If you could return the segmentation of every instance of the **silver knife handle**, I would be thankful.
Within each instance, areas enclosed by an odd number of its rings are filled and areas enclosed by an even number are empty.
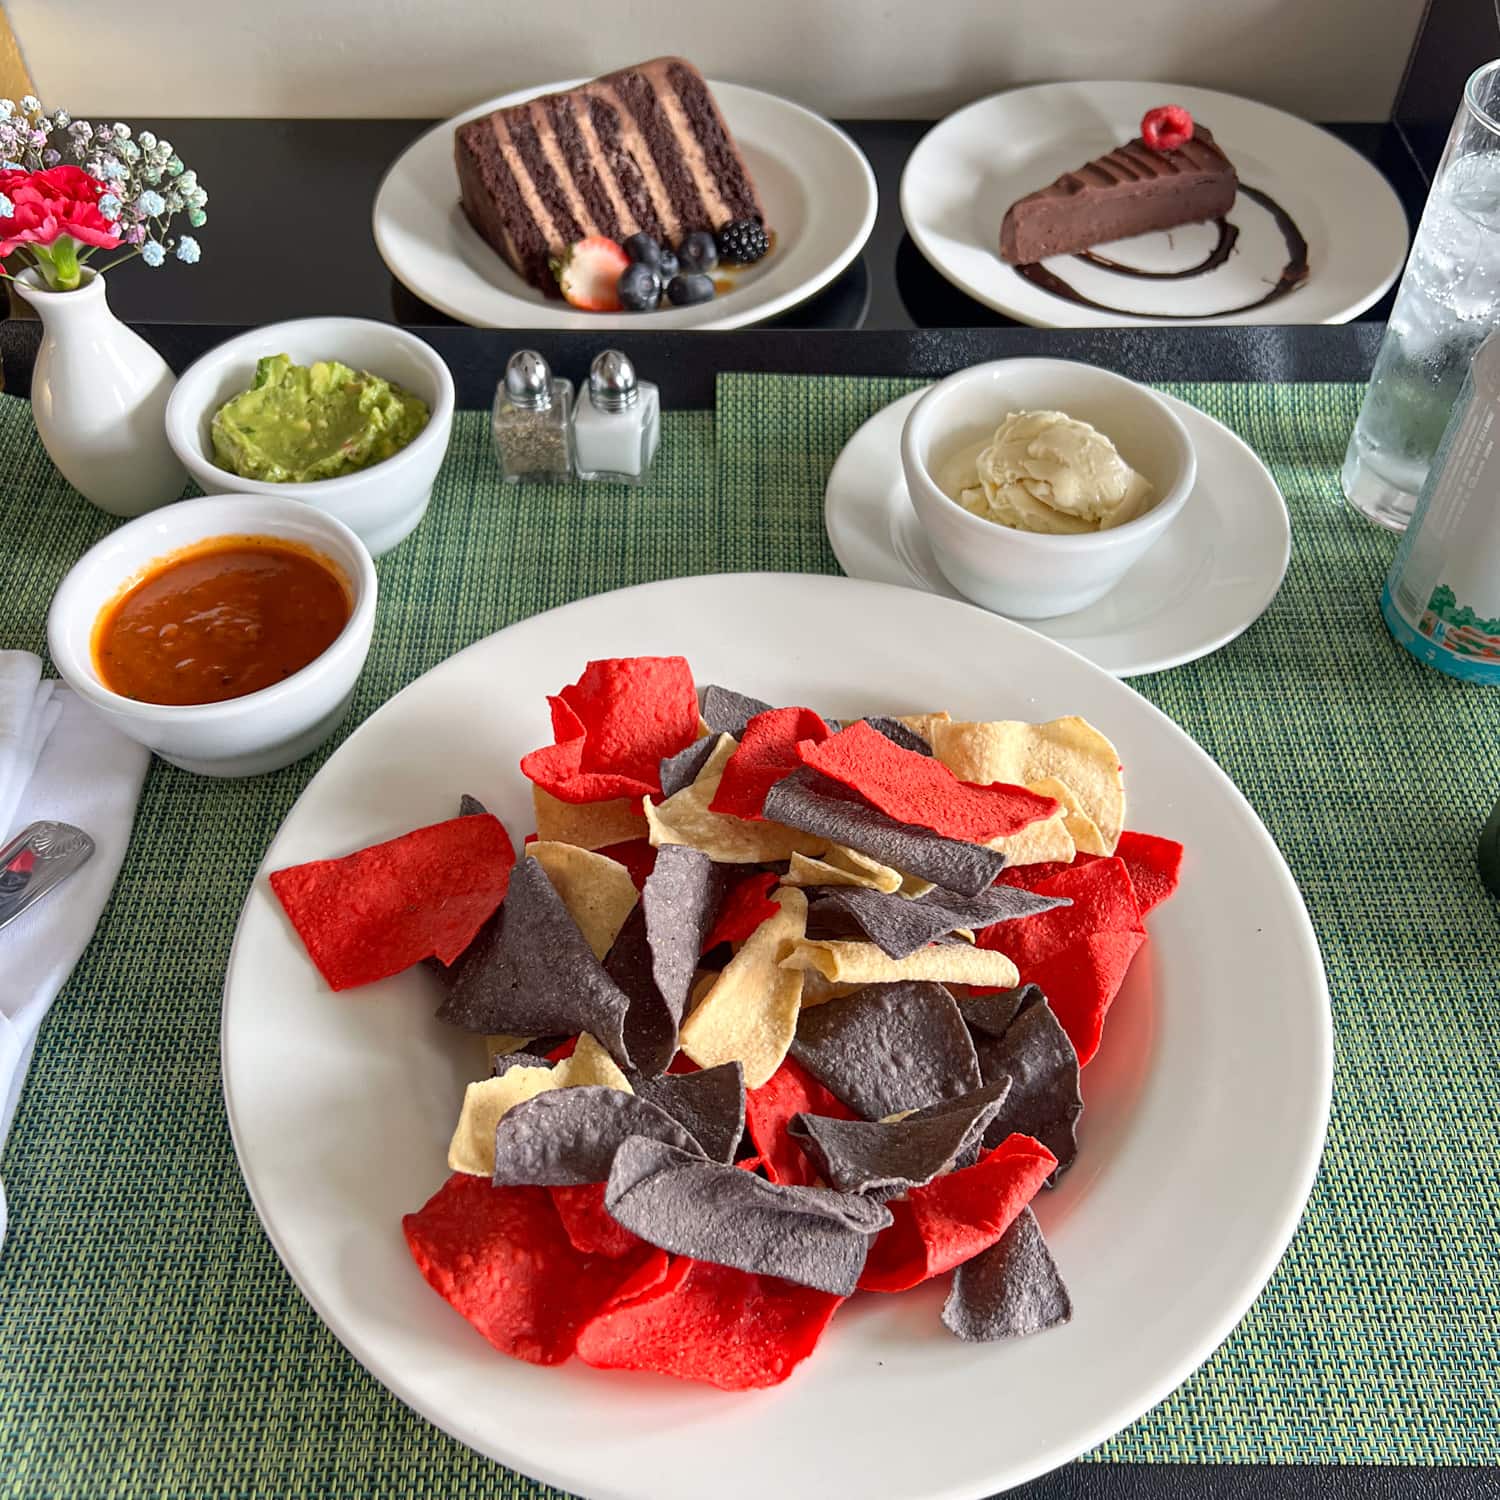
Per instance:
[[[93,839],[81,829],[65,823],[44,820],[32,823],[0,851],[0,929],[5,926],[87,862],[96,849]]]

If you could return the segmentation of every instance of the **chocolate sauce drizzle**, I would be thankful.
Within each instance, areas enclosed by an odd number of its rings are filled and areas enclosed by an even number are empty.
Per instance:
[[[1241,183],[1238,191],[1268,210],[1281,233],[1289,256],[1274,285],[1261,297],[1254,301],[1218,311],[1192,315],[1203,319],[1233,315],[1262,307],[1290,293],[1309,275],[1308,244],[1294,220],[1269,194]],[[1218,242],[1201,262],[1184,270],[1160,272],[1131,267],[1087,250],[1075,258],[1117,275],[1146,280],[1180,280],[1202,275],[1226,263],[1240,234],[1239,227],[1222,218],[1217,220]],[[1014,269],[1025,279],[1044,290],[1074,303],[1119,315],[1149,319],[1176,319],[1178,314],[1146,312],[1120,308],[1091,299],[1037,262],[1019,264]]]

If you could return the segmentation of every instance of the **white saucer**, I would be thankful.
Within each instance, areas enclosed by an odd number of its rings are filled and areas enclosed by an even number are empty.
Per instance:
[[[758,187],[777,238],[776,251],[735,278],[733,288],[709,302],[645,313],[584,313],[527,285],[476,233],[460,208],[452,142],[456,127],[483,114],[582,82],[578,79],[525,88],[473,107],[422,134],[389,168],[376,193],[372,223],[377,248],[392,274],[416,295],[448,315],[478,327],[565,329],[602,333],[615,329],[730,329],[767,320],[809,298],[836,278],[859,254],[873,226],[877,209],[877,183],[867,159],[848,136],[828,121],[793,102],[744,86],[714,82],[714,94]]]
[[[1198,480],[1180,516],[1159,542],[1104,600],[1070,615],[1024,622],[1117,676],[1128,677],[1160,671],[1205,656],[1238,636],[1262,614],[1277,593],[1290,558],[1290,525],[1284,499],[1272,476],[1254,452],[1225,426],[1183,401],[1163,395],[1187,426],[1198,456]],[[864,423],[847,442],[830,473],[825,493],[825,524],[833,550],[844,571],[852,577],[901,585],[957,599],[962,597],[941,572],[911,505],[901,469],[899,440],[906,417],[922,391],[900,398]]]
[[[1131,326],[1143,323],[1288,324],[1345,322],[1378,300],[1400,274],[1408,246],[1407,217],[1393,189],[1375,166],[1335,136],[1279,109],[1219,91],[1166,83],[1073,81],[1019,88],[978,101],[941,121],[915,147],[901,176],[900,201],[905,225],[922,254],[949,281],[988,307],[1027,323],[1045,327]],[[1136,135],[1144,111],[1169,101],[1183,106],[1214,133],[1246,187],[1270,194],[1306,237],[1309,274],[1291,293],[1258,306],[1288,259],[1288,247],[1271,212],[1242,191],[1229,217],[1241,234],[1229,258],[1215,269],[1186,279],[1127,279],[1071,256],[1048,260],[1045,267],[1101,306],[1081,305],[1028,282],[997,254],[1001,222],[1010,203]],[[1214,244],[1213,225],[1194,225],[1098,247],[1110,258],[1158,277],[1199,264]]]

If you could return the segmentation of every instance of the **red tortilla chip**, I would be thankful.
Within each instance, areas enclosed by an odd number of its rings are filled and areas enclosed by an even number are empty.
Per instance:
[[[688,746],[697,736],[699,707],[689,667],[682,657],[638,657],[590,662],[578,682],[549,697],[555,743],[532,752],[521,760],[522,773],[557,799],[574,805],[660,793],[659,760]]]
[[[1021,966],[1021,981],[1039,985],[1077,1053],[1080,1066],[1087,1064],[1097,1052],[1106,1016],[1124,980],[1130,962],[1146,938],[1143,932],[1120,931],[1094,933],[1031,967]]]
[[[861,720],[820,744],[801,744],[798,754],[803,763],[854,791],[880,811],[899,822],[921,826],[946,837],[978,844],[1016,833],[1035,822],[1053,816],[1060,808],[1056,800],[1019,787],[997,783],[986,786],[961,781],[939,760],[903,748]]]
[[[577,1047],[579,1038],[575,1036],[567,1039],[561,1043],[546,1055],[548,1061],[555,1064],[572,1056]]]
[[[822,742],[832,733],[822,718],[809,708],[790,707],[770,710],[750,718],[738,746],[725,765],[720,784],[708,810],[752,820],[761,819],[766,794],[775,783],[800,768],[799,741]]]
[[[1067,898],[1073,904],[1036,914],[997,923],[976,933],[977,945],[1007,954],[1021,972],[1023,981],[1029,978],[1029,969],[1098,932],[1144,932],[1130,876],[1123,861],[1109,856],[1063,866],[1056,873],[1039,879],[1010,880],[1005,883],[1042,895]]]
[[[692,675],[685,657],[675,656],[613,659],[589,662],[578,682],[561,690],[560,697],[575,714],[583,732],[582,772],[611,772],[647,783],[659,791],[659,762],[692,744],[698,733],[699,707]]]
[[[1115,853],[1128,870],[1142,917],[1172,895],[1178,886],[1184,851],[1183,845],[1173,840],[1154,835],[1127,830],[1121,834]]]
[[[776,872],[757,872],[740,881],[728,894],[716,920],[702,947],[704,953],[721,943],[743,943],[767,918],[777,915],[781,908],[768,897],[780,878]]]
[[[394,975],[431,956],[448,965],[457,959],[505,897],[516,853],[502,824],[490,814],[464,816],[419,829],[339,859],[320,860],[272,872],[269,882],[313,960],[332,990],[344,990]]]
[[[595,1367],[649,1371],[734,1391],[778,1385],[812,1352],[843,1298],[773,1278],[680,1257],[669,1276],[682,1276],[667,1291],[661,1282],[642,1299],[600,1312],[579,1333],[576,1349],[581,1359]]]
[[[564,1230],[575,1249],[583,1253],[618,1259],[645,1243],[618,1223],[604,1208],[604,1183],[574,1186],[553,1186],[548,1189]]]
[[[859,1284],[861,1290],[900,1292],[954,1268],[996,1243],[1044,1184],[1057,1163],[1052,1153],[1030,1136],[1012,1134],[972,1166],[943,1176],[888,1204],[895,1222],[876,1237]]]
[[[580,1331],[657,1252],[646,1247],[626,1257],[614,1259],[579,1252],[570,1241],[546,1189],[531,1187],[493,1187],[481,1177],[456,1172],[419,1212],[404,1216],[402,1225],[411,1254],[428,1283],[500,1351],[536,1364],[560,1364],[573,1352]]]
[[[746,1091],[746,1126],[769,1179],[775,1183],[805,1186],[818,1182],[818,1171],[786,1129],[794,1115],[804,1112],[841,1119],[857,1118],[846,1106],[789,1056],[765,1084]]]
[[[646,880],[654,868],[657,851],[646,838],[639,838],[604,847],[597,852],[623,865],[630,874],[638,892],[642,890]]]

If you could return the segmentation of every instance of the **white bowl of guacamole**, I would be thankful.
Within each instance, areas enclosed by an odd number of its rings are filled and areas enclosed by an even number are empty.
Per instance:
[[[301,500],[346,522],[377,557],[399,543],[422,519],[449,440],[454,406],[454,384],[446,364],[426,342],[403,329],[368,320],[332,317],[297,320],[254,330],[210,350],[181,376],[167,405],[166,424],[170,445],[206,494],[231,492],[274,495]]]

